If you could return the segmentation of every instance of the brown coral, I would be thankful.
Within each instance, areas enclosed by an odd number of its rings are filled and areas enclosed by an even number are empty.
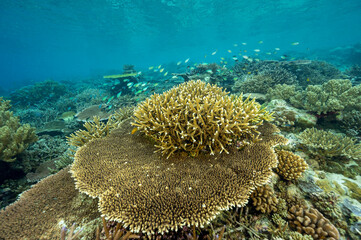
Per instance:
[[[76,181],[76,185],[79,190],[99,199],[99,211],[109,219],[120,222],[134,232],[143,232],[148,234],[163,233],[172,230],[176,230],[185,225],[204,226],[223,210],[235,206],[244,206],[247,202],[251,191],[257,186],[265,184],[269,179],[272,173],[271,168],[277,165],[276,155],[265,140],[245,146],[240,150],[233,148],[229,149],[229,154],[220,154],[212,155],[202,152],[196,157],[191,157],[181,152],[176,152],[167,159],[159,153],[154,153],[154,146],[140,133],[130,134],[131,128],[128,121],[124,121],[120,128],[114,130],[105,138],[92,140],[78,150],[71,170]]]
[[[58,239],[61,227],[59,223],[69,226],[78,219],[82,219],[84,222],[82,226],[100,216],[97,210],[97,201],[90,198],[76,190],[74,186],[74,182],[69,173],[69,168],[65,168],[55,175],[50,176],[35,185],[29,190],[22,194],[18,201],[4,209],[0,210],[0,224],[1,228],[0,235],[0,239],[14,240],[25,239],[37,239],[41,240]]]
[[[227,147],[236,141],[241,140],[246,144],[254,141],[258,136],[257,127],[262,124],[263,120],[268,120],[272,119],[271,114],[264,109],[254,100],[247,99],[243,101],[242,96],[229,96],[228,93],[215,85],[207,84],[199,80],[197,81],[190,81],[180,85],[160,95],[156,93],[138,105],[135,111],[133,125],[157,142],[156,146],[163,154],[167,153],[168,157],[177,150],[182,150],[188,152],[194,157],[202,150],[209,150],[211,154],[218,152],[228,152]]]
[[[289,213],[288,217],[289,221],[291,227],[296,228],[298,232],[303,233],[310,235],[315,239],[321,239],[336,240],[340,238],[339,232],[335,226],[327,219],[315,208],[306,209],[304,206],[294,205],[289,209]]]
[[[11,162],[15,161],[14,156],[24,151],[28,147],[30,143],[37,141],[37,137],[35,133],[35,129],[28,124],[21,125],[18,117],[13,116],[13,112],[9,110],[11,109],[10,101],[6,101],[0,96],[0,159],[7,162]]]
[[[278,161],[279,162],[277,167],[276,170],[277,173],[287,180],[295,180],[299,178],[302,174],[308,167],[308,165],[303,158],[291,152],[283,150],[282,150],[275,152],[277,153]]]
[[[261,212],[264,213],[270,214],[272,212],[276,212],[277,208],[278,200],[272,188],[268,185],[264,185],[259,187],[252,193],[250,198],[251,198],[253,204],[256,208],[256,210]]]

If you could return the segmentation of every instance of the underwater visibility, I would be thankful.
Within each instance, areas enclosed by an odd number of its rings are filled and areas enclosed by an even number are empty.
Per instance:
[[[357,240],[361,237],[361,1],[317,0],[234,1],[224,0],[11,0],[1,0],[0,8],[0,240],[124,240],[128,239],[181,240]]]

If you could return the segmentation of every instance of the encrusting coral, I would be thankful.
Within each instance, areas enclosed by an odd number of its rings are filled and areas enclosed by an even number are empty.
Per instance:
[[[175,102],[175,96],[171,95],[174,89],[164,95],[169,97],[164,98],[165,102],[159,102],[160,95],[151,98],[162,106],[173,103],[168,105],[170,109],[163,107],[154,112],[155,118],[150,111],[147,115],[154,121],[158,121],[158,125],[166,127],[174,123],[174,127],[185,130],[190,125],[203,127],[207,130],[213,128],[202,124],[196,113],[188,115],[182,109],[192,110],[209,110],[210,104],[215,110],[206,112],[211,116],[220,113],[213,120],[220,124],[215,127],[217,134],[229,135],[221,129],[227,128],[223,123],[238,116],[244,116],[248,122],[242,121],[248,128],[244,128],[246,133],[239,136],[249,137],[253,131],[259,137],[256,143],[251,142],[238,149],[236,139],[227,148],[228,154],[210,154],[201,150],[201,145],[198,149],[197,156],[190,156],[181,151],[176,151],[167,158],[159,152],[154,152],[154,143],[142,133],[133,131],[130,125],[130,119],[122,122],[117,129],[112,130],[106,137],[92,140],[77,150],[71,171],[76,183],[76,187],[82,192],[99,199],[99,211],[109,220],[120,222],[132,232],[142,232],[149,235],[176,230],[186,225],[191,226],[202,227],[213,219],[223,210],[236,206],[245,206],[252,191],[257,187],[266,184],[272,175],[272,170],[277,164],[277,159],[273,149],[275,145],[285,142],[284,138],[273,133],[280,130],[267,122],[258,129],[251,124],[261,124],[261,121],[267,114],[251,101],[246,104],[239,99],[233,98],[235,102],[231,102],[223,97],[226,93],[211,86],[195,82],[188,85],[182,84],[180,88],[187,86],[190,93],[201,93],[206,89],[208,93],[201,98],[195,97],[194,106],[190,107],[191,100],[188,95],[177,93],[182,104]],[[199,139],[209,138],[214,136],[207,135],[200,138],[199,133],[193,136]],[[227,104],[235,105],[239,103],[239,109],[233,110]],[[180,117],[180,113],[184,113],[183,118],[192,117],[189,122]],[[189,134],[194,133],[199,130],[191,128]],[[228,139],[223,136],[218,136],[217,140]],[[142,106],[152,101],[148,99]],[[223,112],[221,104],[226,104]],[[205,88],[196,88],[194,84]],[[242,114],[247,111],[249,116]],[[209,124],[215,124],[202,119]],[[209,141],[202,144],[210,144]]]
[[[264,213],[270,214],[272,212],[276,212],[277,208],[278,200],[272,188],[268,185],[264,185],[264,186],[257,187],[257,189],[252,193],[250,198],[251,198],[253,204],[256,208],[256,210],[261,212]]]
[[[361,143],[356,143],[356,141],[349,137],[336,134],[333,134],[332,132],[321,130],[314,128],[310,128],[303,131],[299,136],[303,144],[305,144],[313,154],[320,155],[328,157],[342,156],[351,159],[361,159]]]
[[[198,80],[199,81],[190,81],[180,85],[160,95],[156,93],[138,105],[135,111],[133,125],[157,142],[156,146],[164,154],[168,153],[168,157],[177,150],[183,150],[190,153],[193,156],[197,156],[201,150],[206,149],[212,154],[223,151],[228,152],[227,146],[237,141],[243,141],[244,146],[258,138],[257,126],[262,124],[263,120],[272,120],[271,114],[264,109],[254,100],[247,99],[243,100],[242,96],[229,96],[228,93],[215,85],[207,84]]]
[[[298,232],[303,233],[310,235],[315,239],[321,239],[336,240],[340,238],[340,235],[336,227],[327,219],[315,208],[310,208],[308,209],[302,206],[294,205],[289,210],[289,214],[288,218],[291,227],[296,228]]]
[[[278,150],[280,151],[276,151],[278,159],[278,165],[275,171],[285,179],[288,180],[295,180],[299,178],[302,174],[308,167],[308,165],[303,158],[289,151],[283,150]]]
[[[0,160],[7,162],[12,162],[16,160],[15,156],[24,151],[28,147],[30,143],[37,141],[37,137],[35,133],[35,129],[28,124],[20,124],[18,117],[13,116],[13,112],[9,110],[11,109],[10,101],[7,101],[0,97]]]

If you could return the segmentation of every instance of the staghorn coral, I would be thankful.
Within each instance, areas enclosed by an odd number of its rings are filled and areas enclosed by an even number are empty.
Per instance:
[[[156,147],[164,154],[168,153],[168,157],[177,150],[184,150],[194,157],[202,150],[208,149],[212,155],[216,152],[228,152],[227,146],[238,140],[243,141],[243,145],[253,142],[258,137],[257,126],[262,124],[263,120],[272,120],[271,114],[264,109],[254,100],[247,99],[243,100],[242,96],[231,96],[220,88],[214,85],[207,84],[199,80],[197,81],[190,81],[180,85],[160,95],[156,93],[138,105],[135,111],[133,125],[157,142]]]
[[[7,101],[0,97],[0,160],[7,162],[12,162],[16,160],[15,156],[24,151],[28,147],[30,143],[37,141],[37,137],[35,133],[35,129],[28,124],[21,125],[18,117],[13,116],[13,112],[9,110],[11,109],[10,101]]]
[[[308,167],[308,165],[303,158],[291,152],[283,150],[278,150],[280,151],[276,151],[278,159],[278,165],[275,171],[285,179],[288,180],[295,180],[299,178],[302,174]]]
[[[290,226],[293,228],[297,229],[297,231],[301,233],[305,233],[312,236],[314,240],[321,239],[336,240],[340,238],[340,235],[336,227],[327,219],[315,208],[310,208],[308,209],[302,206],[294,205],[289,209],[289,213],[288,217]]]
[[[134,111],[134,107],[125,107],[121,108],[113,114],[109,116],[107,121],[105,123],[101,121],[99,117],[94,117],[92,122],[84,122],[83,126],[86,130],[79,130],[73,133],[68,137],[66,137],[69,145],[75,147],[80,147],[84,145],[88,142],[93,139],[105,137],[109,134],[111,130],[117,128],[119,123],[124,120],[130,117]]]
[[[276,212],[277,208],[278,200],[274,193],[274,190],[268,185],[258,187],[251,195],[250,198],[252,201],[253,206],[255,206],[257,211],[264,213],[270,214],[272,212]]]
[[[105,138],[92,140],[77,150],[71,170],[76,182],[76,187],[81,191],[93,197],[99,198],[99,211],[108,219],[122,223],[125,227],[129,227],[132,232],[141,232],[149,234],[162,233],[172,230],[176,230],[185,225],[193,225],[202,227],[213,219],[223,210],[236,206],[244,206],[247,202],[251,191],[257,186],[265,184],[272,174],[271,168],[276,166],[277,162],[276,157],[271,147],[276,141],[270,136],[261,137],[262,141],[245,146],[240,151],[235,148],[229,149],[229,154],[222,154],[210,155],[201,151],[197,157],[191,157],[183,152],[177,152],[167,158],[156,152],[152,143],[140,133],[131,134],[130,120],[126,120]],[[272,128],[268,133],[273,134]]]
[[[330,157],[342,156],[348,159],[361,159],[361,143],[356,143],[356,141],[349,137],[340,135],[339,134],[335,134],[329,131],[319,130],[315,128],[310,128],[303,131],[299,136],[303,144],[306,145],[313,154],[318,155]]]

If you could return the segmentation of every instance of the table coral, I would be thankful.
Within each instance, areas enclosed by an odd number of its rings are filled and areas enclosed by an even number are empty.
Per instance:
[[[29,145],[31,143],[36,141],[37,137],[35,133],[35,129],[28,124],[20,124],[19,118],[14,116],[12,111],[10,111],[11,106],[10,101],[6,101],[0,96],[0,160],[7,162],[12,162],[16,160],[15,156],[20,153],[24,151]]]

